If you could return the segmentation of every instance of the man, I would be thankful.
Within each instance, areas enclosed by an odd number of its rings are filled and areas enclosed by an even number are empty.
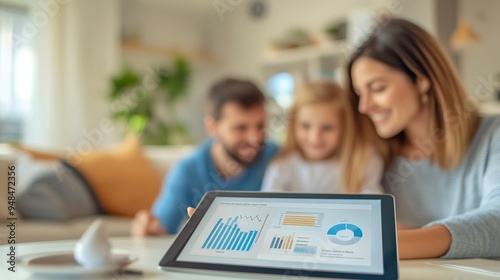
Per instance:
[[[164,183],[162,190],[151,211],[143,210],[137,213],[132,223],[132,236],[146,236],[177,233],[181,222],[187,217],[185,209],[189,206],[196,206],[207,191],[214,190],[229,190],[256,191],[260,190],[262,181],[266,167],[279,148],[274,144],[265,142],[265,98],[262,92],[251,82],[233,79],[225,79],[214,85],[209,93],[209,113],[205,118],[205,126],[211,138],[200,146],[193,154],[179,162],[169,173]]]

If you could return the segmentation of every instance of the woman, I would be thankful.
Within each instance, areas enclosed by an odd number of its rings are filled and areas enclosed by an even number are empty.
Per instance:
[[[366,41],[352,55],[347,65],[347,89],[350,95],[352,108],[358,112],[355,120],[359,125],[369,120],[379,137],[381,153],[385,155],[386,170],[382,184],[386,192],[395,195],[398,224],[403,228],[398,232],[399,254],[401,259],[443,257],[447,258],[500,257],[500,117],[480,118],[472,102],[468,98],[455,69],[434,38],[415,24],[401,19],[389,19],[381,24]],[[356,135],[350,135],[353,143],[349,148],[356,155]]]

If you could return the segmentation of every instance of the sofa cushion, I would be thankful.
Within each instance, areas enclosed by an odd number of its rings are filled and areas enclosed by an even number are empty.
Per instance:
[[[89,185],[80,174],[64,161],[50,164],[54,167],[48,170],[30,183],[24,191],[20,194],[16,204],[19,212],[25,218],[64,221],[74,218],[90,215],[101,214],[102,210],[98,203],[92,190]]]
[[[144,155],[138,140],[133,134],[126,138],[124,142],[114,148],[103,150],[96,149],[89,152],[76,159],[72,162],[73,166],[81,172],[89,182],[93,189],[100,203],[107,214],[132,217],[138,211],[142,209],[149,209],[152,205],[160,190],[162,179],[161,175],[155,167]]]

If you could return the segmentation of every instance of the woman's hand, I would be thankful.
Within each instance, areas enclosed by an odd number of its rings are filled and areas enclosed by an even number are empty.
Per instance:
[[[451,242],[451,234],[443,225],[435,225],[429,227],[418,229],[408,229],[398,230],[398,240],[399,258],[402,259],[438,258],[446,254],[450,248]]]

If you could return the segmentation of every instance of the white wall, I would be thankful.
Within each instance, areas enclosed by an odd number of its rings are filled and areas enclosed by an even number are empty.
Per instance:
[[[36,78],[33,95],[33,112],[27,119],[24,142],[30,145],[46,147],[76,149],[84,141],[89,142],[85,134],[100,129],[100,123],[109,117],[106,95],[109,89],[109,78],[119,65],[119,51],[120,23],[119,2],[115,0],[103,2],[98,0],[89,0],[85,1],[42,1],[30,2],[30,13],[27,19],[27,25],[33,24],[33,31],[29,37],[33,42],[36,60],[35,70]],[[96,135],[94,146],[104,145],[111,134],[106,133],[101,137]]]
[[[216,13],[211,14],[214,26],[211,38],[215,40],[215,48],[224,58],[226,71],[235,74],[253,77],[263,84],[263,78],[261,70],[261,64],[265,50],[273,40],[281,38],[292,28],[299,27],[308,31],[314,38],[325,38],[324,31],[328,24],[337,20],[347,18],[348,13],[360,9],[387,10],[393,12],[395,16],[410,19],[421,25],[434,34],[436,30],[435,0],[422,0],[418,1],[408,0],[395,1],[379,0],[375,1],[367,0],[342,1],[338,0],[312,0],[308,1],[296,0],[265,0],[267,10],[264,19],[256,20],[250,16],[249,3],[243,2],[232,11],[224,13],[224,18],[221,22]]]
[[[263,58],[263,53],[272,41],[282,38],[290,29],[297,28],[306,29],[313,37],[325,37],[323,32],[329,23],[333,21],[346,18],[347,12],[355,8],[376,6],[381,1],[365,1],[361,0],[349,1],[316,0],[312,1],[290,0],[275,0],[266,2],[266,14],[262,19],[256,20],[250,15],[248,2],[244,2],[232,11],[224,13],[224,20],[220,21],[216,14],[213,15],[215,23],[213,31],[216,37],[217,48],[227,63],[227,70],[236,74],[260,78],[260,64]]]
[[[433,35],[436,36],[437,30],[437,19],[436,8],[437,8],[436,1],[440,0],[401,0],[401,12],[399,16],[406,19],[411,21],[419,25]]]
[[[215,62],[209,63],[192,62],[193,74],[189,99],[181,104],[180,117],[188,124],[194,140],[198,142],[205,137],[203,122],[203,106],[205,95],[210,85],[220,77],[233,76],[252,79],[265,89],[265,81],[261,66],[264,52],[272,41],[283,37],[290,29],[301,28],[308,31],[316,38],[325,38],[324,30],[330,23],[347,18],[348,11],[362,8],[395,10],[399,9],[403,11],[413,9],[405,6],[409,0],[398,1],[376,0],[354,0],[350,1],[334,0],[313,0],[309,1],[297,0],[265,0],[266,8],[264,18],[257,20],[250,15],[250,5],[253,1],[244,1],[222,14],[222,20],[213,4],[217,1],[197,1],[197,9],[180,9],[178,1],[171,0],[162,2],[154,0],[140,1],[128,0],[124,2],[123,15],[124,34],[138,34],[140,40],[151,45],[166,46],[175,46],[188,51],[196,51],[201,45],[210,50],[216,58]],[[159,63],[168,63],[169,59],[156,56],[125,51],[123,55],[125,62],[140,70]],[[239,2],[219,0],[227,4]]]
[[[249,16],[249,4],[243,3],[232,11],[224,13],[224,20],[220,21],[216,13],[212,13],[213,27],[212,38],[214,42],[214,47],[224,59],[225,63],[224,68],[226,72],[249,76],[257,79],[263,86],[263,79],[260,66],[263,58],[263,52],[271,41],[280,37],[291,28],[296,27],[304,28],[314,35],[321,37],[321,32],[329,21],[340,18],[345,17],[347,12],[360,8],[390,9],[399,11],[396,16],[408,19],[418,24],[435,36],[438,30],[437,25],[443,15],[438,14],[437,5],[437,0],[364,1],[360,0],[352,1],[318,0],[305,1],[297,0],[267,0],[267,12],[263,20],[254,20]],[[480,37],[480,43],[457,53],[459,57],[459,72],[468,91],[473,95],[480,87],[480,98],[493,98],[489,82],[491,75],[497,75],[500,71],[500,57],[498,53],[500,49],[500,18],[497,14],[500,10],[500,0],[459,0],[459,17],[465,18]],[[443,43],[447,42],[450,38],[440,38]]]
[[[207,13],[209,41],[211,48],[217,57],[221,58],[217,66],[213,77],[218,77],[226,75],[249,78],[259,84],[262,89],[266,91],[266,78],[263,67],[264,54],[272,41],[282,38],[292,29],[297,28],[306,29],[315,39],[326,40],[324,31],[329,24],[348,18],[348,14],[356,10],[363,10],[367,9],[379,11],[390,11],[396,16],[413,20],[434,34],[436,30],[435,0],[423,0],[419,1],[409,0],[353,0],[349,1],[337,0],[265,0],[265,15],[260,19],[256,19],[251,16],[250,9],[251,1],[244,1],[221,14],[216,13],[215,8]],[[229,1],[221,0],[221,2],[230,3]]]
[[[257,20],[250,16],[250,1],[244,1],[223,14],[222,21],[213,5],[215,1],[197,1],[196,10],[190,9],[181,13],[180,1],[159,1],[155,0],[139,1],[128,0],[123,19],[125,30],[138,30],[142,35],[142,40],[157,45],[176,45],[184,49],[195,51],[202,45],[211,50],[218,59],[213,63],[193,63],[193,77],[188,100],[182,104],[180,114],[189,126],[194,140],[199,142],[205,135],[202,122],[203,114],[203,103],[206,91],[213,81],[226,75],[252,78],[264,88],[265,82],[261,66],[264,52],[271,42],[281,37],[292,28],[299,27],[307,30],[315,37],[324,38],[323,31],[328,23],[344,18],[353,10],[366,8],[380,10],[385,9],[394,12],[396,16],[408,19],[420,25],[432,34],[436,36],[439,15],[437,9],[437,0],[355,0],[351,1],[333,0],[264,0],[266,7],[264,18]],[[500,0],[460,0],[461,14],[467,18],[481,37],[481,46],[463,52],[461,59],[461,72],[467,87],[472,93],[478,83],[478,77],[485,76],[498,71],[500,56],[493,56],[499,48],[500,35],[496,37],[487,34],[495,34],[495,27],[500,26],[499,19],[495,12],[499,10]],[[139,69],[155,63],[162,62],[162,58],[126,53],[123,58]],[[485,21],[480,20],[481,13],[486,14]],[[226,3],[230,1],[219,0]]]
[[[197,53],[203,48],[210,51],[213,40],[210,34],[212,20],[205,18],[207,14],[215,13],[212,7],[212,3],[208,1],[198,2],[196,7],[185,6],[183,1],[176,1],[172,0],[164,1],[149,0],[145,1],[128,0],[123,3],[123,31],[128,36],[136,36],[138,40],[148,45],[168,48],[175,47],[184,52]],[[177,107],[178,119],[187,125],[192,139],[195,143],[202,141],[206,136],[203,123],[204,112],[203,107],[206,92],[215,79],[219,77],[220,62],[213,62],[191,59],[189,63],[191,68],[191,80],[188,91],[188,99],[181,101]],[[123,63],[127,64],[137,71],[144,72],[148,67],[160,65],[169,67],[173,57],[137,51],[123,50]]]
[[[500,18],[499,14],[500,10],[500,1],[496,0],[477,0],[473,1],[467,0],[460,0],[459,12],[460,16],[467,20],[470,25],[480,38],[480,42],[466,49],[461,52],[461,71],[465,85],[470,94],[472,94],[481,99],[492,100],[494,96],[491,90],[490,77],[500,74]]]

